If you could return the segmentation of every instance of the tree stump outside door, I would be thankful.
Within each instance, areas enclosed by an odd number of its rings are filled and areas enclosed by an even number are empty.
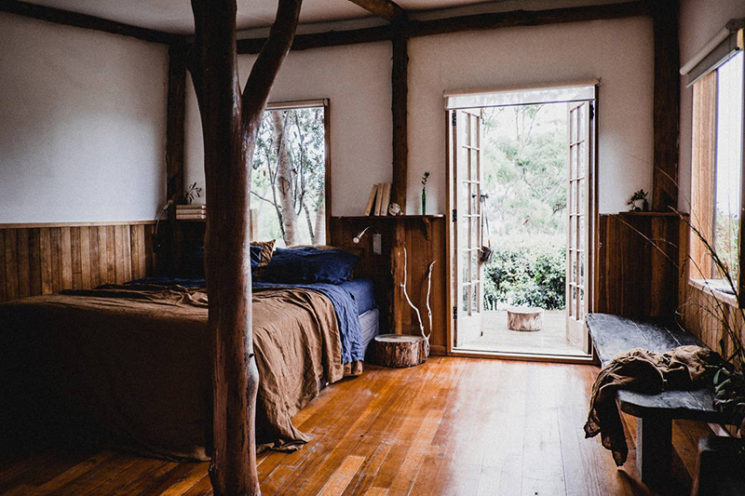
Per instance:
[[[508,329],[518,331],[539,331],[542,327],[542,320],[543,310],[539,308],[525,308],[516,307],[507,310],[508,322]]]
[[[377,363],[384,366],[398,368],[409,367],[418,365],[426,361],[429,354],[429,345],[428,340],[421,336],[417,336],[396,334],[384,334],[375,337]]]

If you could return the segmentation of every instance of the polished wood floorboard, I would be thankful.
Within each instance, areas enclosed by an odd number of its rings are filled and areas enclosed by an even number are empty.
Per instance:
[[[362,377],[347,380],[328,388],[295,418],[295,424],[315,438],[296,453],[269,453],[259,456],[258,466],[263,495],[490,495],[649,495],[639,480],[634,451],[635,419],[625,416],[630,452],[629,461],[618,470],[598,439],[585,440],[582,429],[587,409],[590,388],[598,369],[591,366],[437,357],[418,367],[395,370],[369,366]],[[137,457],[111,451],[77,452],[46,450],[37,454],[0,459],[0,495],[136,495],[211,496],[206,463],[176,463]],[[673,436],[678,455],[674,460],[675,486],[671,487],[670,494],[687,494],[694,465],[698,438],[711,433],[703,423],[676,422]]]

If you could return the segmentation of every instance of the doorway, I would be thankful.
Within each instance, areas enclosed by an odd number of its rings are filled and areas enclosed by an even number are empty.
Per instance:
[[[450,226],[451,299],[453,307],[451,347],[455,353],[565,359],[586,359],[589,355],[589,340],[584,318],[590,307],[592,288],[593,233],[595,224],[596,144],[596,81],[591,83],[447,95]]]

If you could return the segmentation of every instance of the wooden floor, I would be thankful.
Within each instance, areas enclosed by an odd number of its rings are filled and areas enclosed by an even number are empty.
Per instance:
[[[312,495],[605,495],[649,494],[638,481],[633,448],[634,419],[626,418],[631,453],[626,465],[617,471],[610,454],[601,447],[598,439],[585,440],[582,431],[591,384],[597,372],[597,367],[458,358],[433,358],[420,367],[398,370],[369,367],[363,376],[329,387],[295,418],[296,424],[315,438],[295,454],[271,453],[259,456],[259,471],[263,494]],[[25,495],[211,495],[206,463],[172,463],[112,452],[80,453],[49,450],[39,453],[0,461],[0,494]],[[695,460],[697,438],[710,433],[705,425],[689,422],[674,425],[675,444],[680,456],[673,461],[677,485],[670,494],[686,494]]]

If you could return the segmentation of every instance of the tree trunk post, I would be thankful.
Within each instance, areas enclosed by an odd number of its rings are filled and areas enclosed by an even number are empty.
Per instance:
[[[260,495],[255,452],[255,410],[259,377],[254,355],[251,322],[251,277],[248,250],[249,221],[250,165],[262,116],[273,81],[291,45],[298,19],[301,0],[280,0],[275,21],[266,44],[256,61],[242,94],[239,85],[236,50],[236,0],[191,0],[195,23],[195,42],[189,57],[189,65],[198,100],[203,130],[207,202],[209,207],[205,240],[206,250],[206,270],[209,301],[209,328],[212,338],[213,380],[213,447],[210,476],[215,496]]]

